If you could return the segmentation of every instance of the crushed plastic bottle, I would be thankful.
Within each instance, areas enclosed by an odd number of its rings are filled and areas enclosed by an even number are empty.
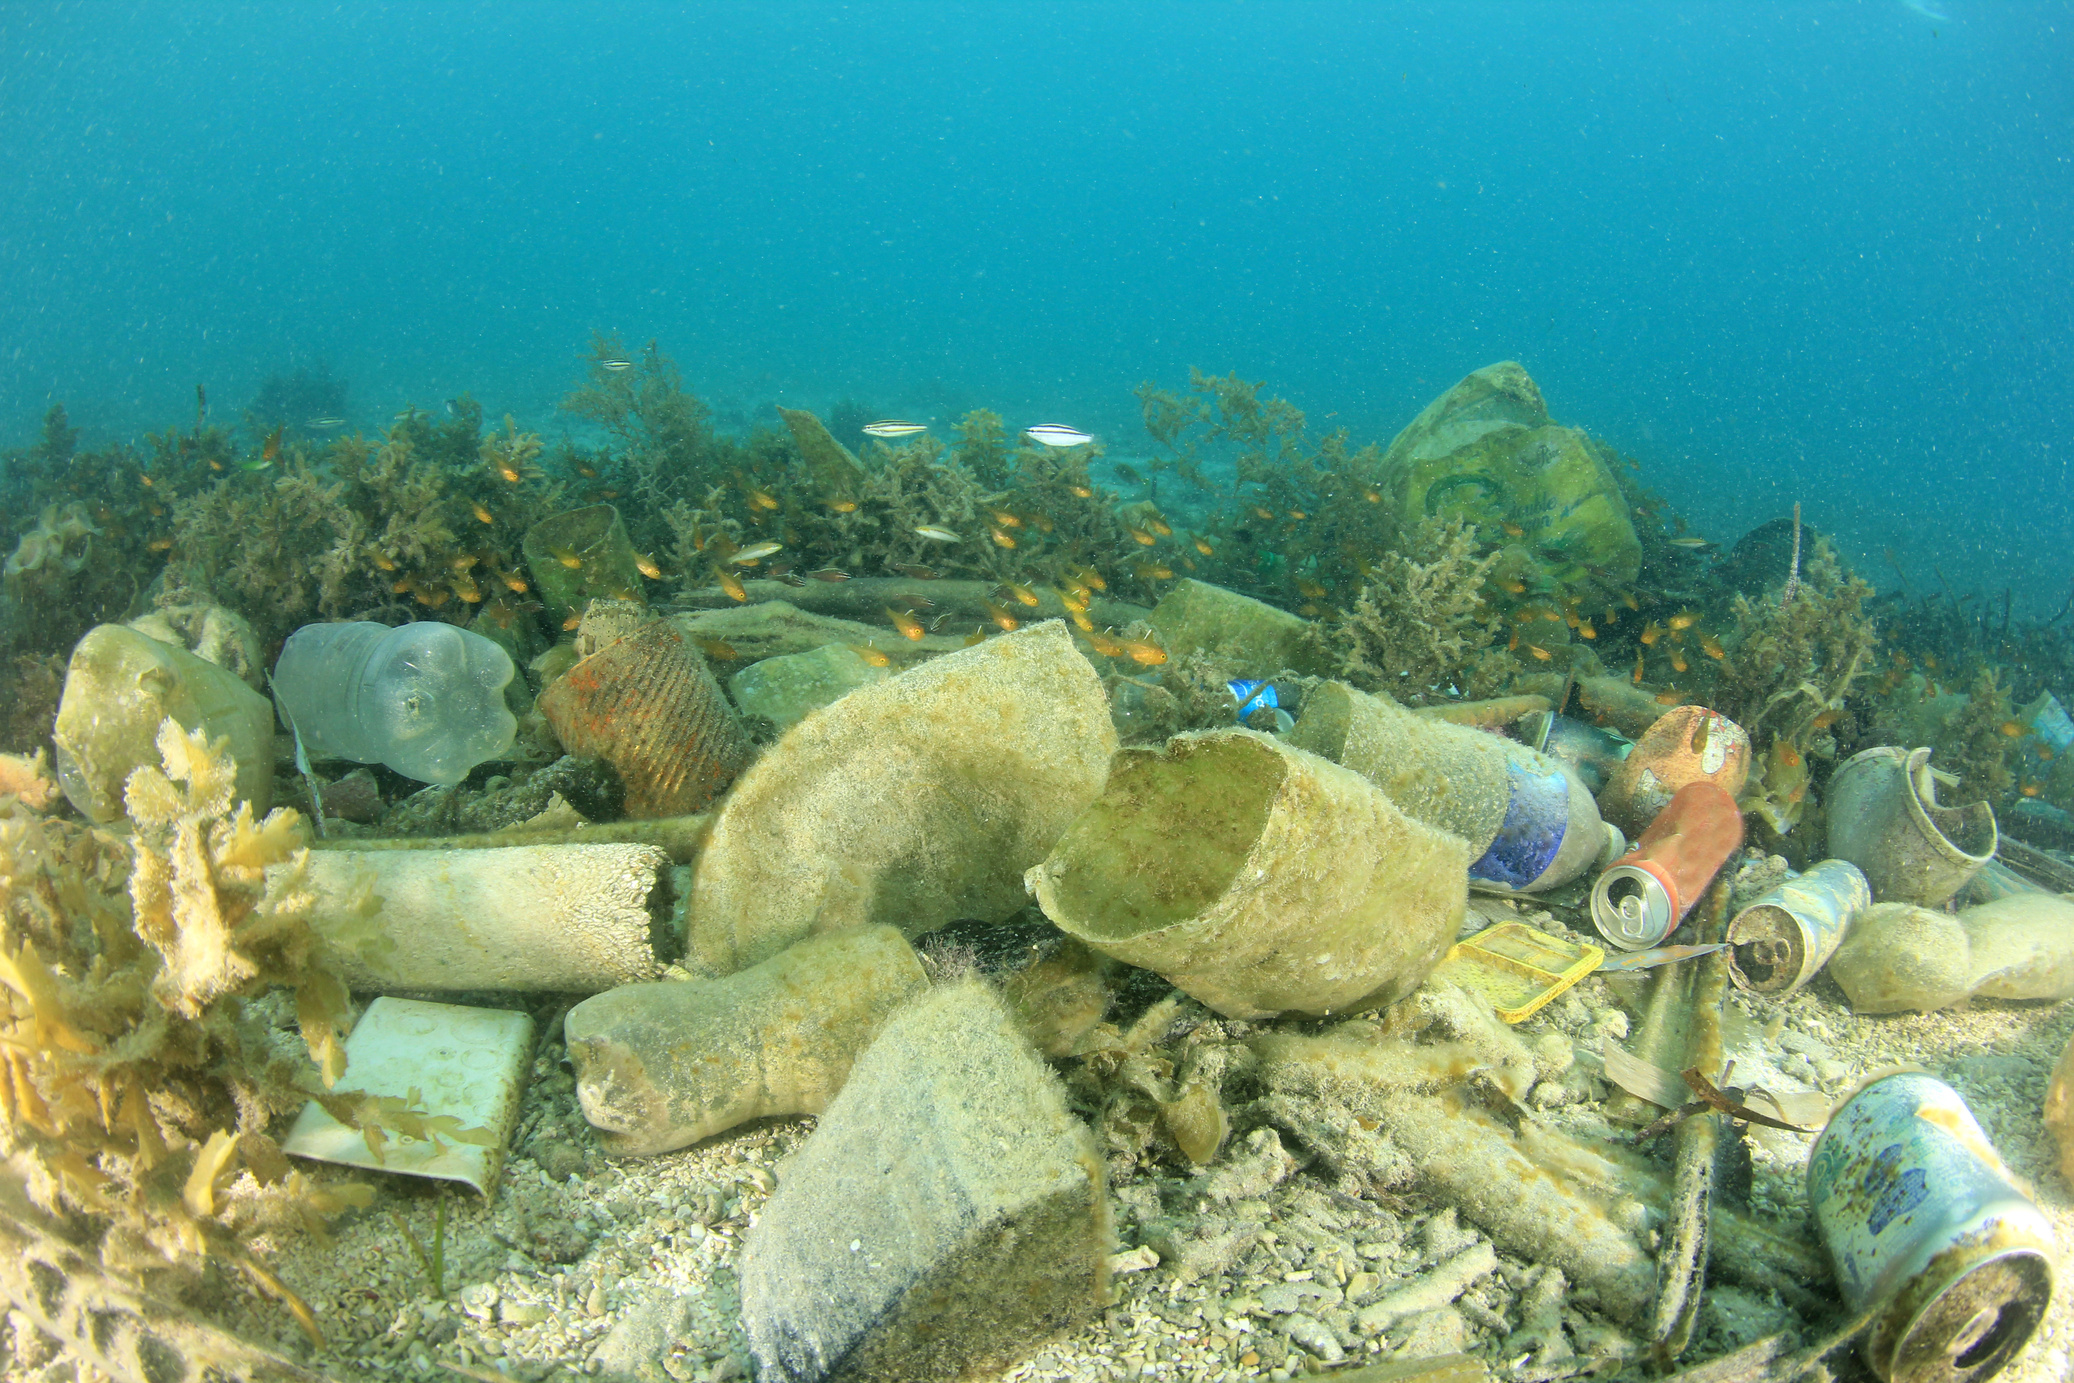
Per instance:
[[[516,736],[517,721],[504,703],[503,690],[516,671],[507,653],[490,640],[445,623],[421,622],[391,628],[368,621],[305,625],[287,639],[273,672],[273,690],[284,719],[313,756],[382,764],[412,779],[440,785],[457,784],[477,765],[506,752]]]

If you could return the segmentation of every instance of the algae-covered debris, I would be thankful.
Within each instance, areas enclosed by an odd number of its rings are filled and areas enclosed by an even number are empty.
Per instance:
[[[254,1237],[292,1225],[322,1232],[322,1216],[366,1198],[365,1188],[315,1183],[292,1168],[266,1130],[271,1119],[299,1107],[306,1087],[339,1074],[350,1000],[307,924],[306,839],[297,813],[279,809],[256,821],[248,804],[232,802],[235,768],[218,745],[167,720],[159,738],[164,768],[136,770],[127,794],[135,833],[128,843],[12,805],[0,817],[0,1015],[8,1040],[0,1062],[0,1109],[11,1150],[25,1155],[31,1195],[47,1210],[84,1212],[100,1227],[103,1262],[132,1272],[195,1272],[211,1255],[236,1265],[315,1329],[305,1310],[250,1254]],[[243,1001],[277,985],[291,988],[304,1043],[292,1053],[275,1045],[268,1024]]]
[[[1805,756],[1832,758],[1837,750],[1833,727],[1846,709],[1846,698],[1859,678],[1869,672],[1877,634],[1865,606],[1872,587],[1843,568],[1826,539],[1816,538],[1796,589],[1782,599],[1738,595],[1733,602],[1735,626],[1723,641],[1726,657],[1716,664],[1716,707],[1748,732],[1754,746],[1782,740]]]
[[[1382,691],[1410,704],[1457,698],[1451,687],[1475,700],[1494,693],[1520,664],[1503,652],[1489,652],[1501,625],[1482,595],[1485,578],[1501,554],[1481,551],[1474,530],[1462,518],[1429,518],[1418,524],[1404,550],[1386,552],[1374,565],[1351,609],[1342,612],[1323,634],[1346,679],[1365,690]]]

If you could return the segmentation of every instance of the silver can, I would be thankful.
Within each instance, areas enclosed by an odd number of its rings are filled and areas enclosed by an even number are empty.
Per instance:
[[[1871,889],[1862,871],[1849,861],[1830,859],[1775,887],[1736,914],[1724,935],[1730,947],[1729,976],[1740,989],[1782,996],[1794,992],[1817,973],[1837,949],[1851,921],[1871,903]]]
[[[1854,1313],[1878,1306],[1863,1347],[1868,1363],[1885,1383],[1986,1383],[2023,1351],[2048,1310],[2054,1287],[2054,1241],[2049,1221],[2018,1187],[1962,1099],[1951,1087],[1923,1072],[1902,1072],[1867,1082],[1834,1114],[1809,1154],[1808,1198],[1847,1305]]]

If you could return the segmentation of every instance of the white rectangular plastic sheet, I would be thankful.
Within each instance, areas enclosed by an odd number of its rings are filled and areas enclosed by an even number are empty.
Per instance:
[[[451,1117],[460,1129],[485,1131],[467,1142],[442,1137],[412,1138],[391,1130],[378,1155],[370,1149],[362,1132],[340,1124],[314,1100],[302,1111],[283,1145],[287,1152],[313,1159],[383,1171],[465,1182],[486,1196],[500,1174],[517,1115],[532,1048],[533,1020],[525,1013],[385,997],[372,1001],[346,1042],[347,1068],[334,1090],[394,1097],[407,1102],[409,1112],[426,1118]]]

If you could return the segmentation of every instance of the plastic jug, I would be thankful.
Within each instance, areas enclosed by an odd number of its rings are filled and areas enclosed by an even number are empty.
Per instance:
[[[370,622],[307,624],[288,637],[273,672],[273,690],[284,719],[312,758],[337,758],[384,765],[408,777],[440,785],[458,784],[476,765],[502,754],[513,743],[518,723],[504,702],[503,690],[516,671],[507,653],[492,641],[449,624],[423,621],[393,628]]]

